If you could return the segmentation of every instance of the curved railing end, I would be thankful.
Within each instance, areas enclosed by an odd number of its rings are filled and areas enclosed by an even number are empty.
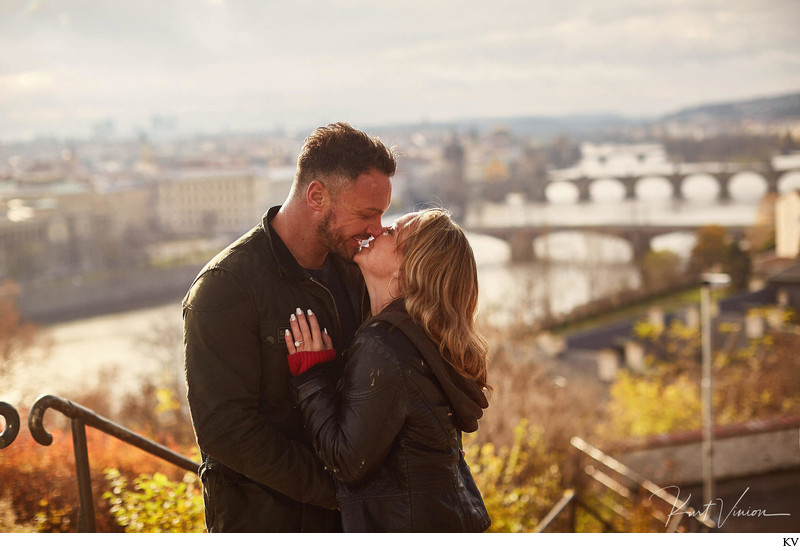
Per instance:
[[[58,403],[61,399],[52,395],[40,395],[35,401],[31,407],[28,419],[28,426],[31,434],[36,442],[44,446],[48,446],[52,443],[53,439],[52,435],[45,430],[43,423],[44,415],[46,410]]]
[[[2,433],[0,433],[0,450],[10,445],[16,438],[18,434],[20,426],[20,417],[18,411],[9,403],[0,401],[0,414],[4,419],[5,423],[5,427]]]

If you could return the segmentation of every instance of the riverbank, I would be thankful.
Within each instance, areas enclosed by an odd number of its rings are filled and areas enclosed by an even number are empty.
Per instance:
[[[20,286],[20,293],[17,299],[17,306],[24,317],[32,322],[46,325],[157,306],[168,303],[180,301],[203,265],[199,263],[169,267],[150,267],[138,268],[122,273],[93,278],[79,277],[55,283],[25,283]]]

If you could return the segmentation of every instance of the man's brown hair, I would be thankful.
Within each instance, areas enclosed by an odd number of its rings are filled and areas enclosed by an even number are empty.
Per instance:
[[[391,177],[396,172],[396,157],[394,152],[383,144],[379,138],[370,136],[344,122],[337,122],[318,128],[306,138],[298,159],[293,189],[294,194],[302,192],[312,180],[319,180],[335,195],[343,183],[355,181],[360,175],[375,169]]]

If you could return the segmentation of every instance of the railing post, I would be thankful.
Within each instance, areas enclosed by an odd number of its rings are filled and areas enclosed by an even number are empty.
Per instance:
[[[86,437],[85,425],[83,421],[79,419],[72,419],[71,422],[78,488],[79,492],[80,506],[78,516],[78,532],[96,532],[92,490],[88,456],[88,451]]]
[[[35,401],[30,410],[28,421],[29,430],[35,441],[44,446],[50,446],[54,437],[44,429],[44,415],[48,408],[56,409],[71,419],[71,423],[80,503],[77,532],[96,532],[96,526],[85,427],[90,426],[137,448],[196,474],[200,466],[188,458],[174,452],[170,449],[120,426],[84,407],[59,397],[50,395],[42,395]]]

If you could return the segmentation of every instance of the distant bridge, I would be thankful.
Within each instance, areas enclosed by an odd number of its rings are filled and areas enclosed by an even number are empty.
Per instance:
[[[578,173],[571,169],[550,172],[547,181],[533,191],[533,200],[537,202],[548,202],[546,191],[549,186],[557,182],[569,182],[577,188],[579,202],[591,202],[591,188],[594,183],[603,180],[617,180],[625,190],[625,199],[633,200],[637,199],[643,179],[662,178],[668,181],[672,188],[672,199],[685,200],[685,183],[688,178],[699,175],[707,175],[716,180],[718,186],[717,201],[723,203],[731,200],[730,181],[739,174],[754,173],[762,177],[766,184],[766,194],[779,193],[779,181],[788,173],[800,171],[796,168],[788,169],[776,169],[772,163],[707,163],[703,164],[691,164],[675,165],[672,171],[644,171],[634,175],[629,172],[621,174],[614,173],[589,175]]]
[[[512,262],[524,262],[536,260],[534,241],[539,237],[554,233],[568,231],[578,231],[584,233],[597,233],[622,238],[628,241],[632,247],[634,259],[642,259],[650,248],[651,242],[657,236],[678,232],[696,232],[702,225],[647,225],[599,224],[587,225],[565,224],[563,225],[486,227],[482,226],[467,227],[469,231],[498,238],[508,242],[510,246]],[[741,225],[725,225],[726,231],[738,240],[744,237],[747,226]]]

